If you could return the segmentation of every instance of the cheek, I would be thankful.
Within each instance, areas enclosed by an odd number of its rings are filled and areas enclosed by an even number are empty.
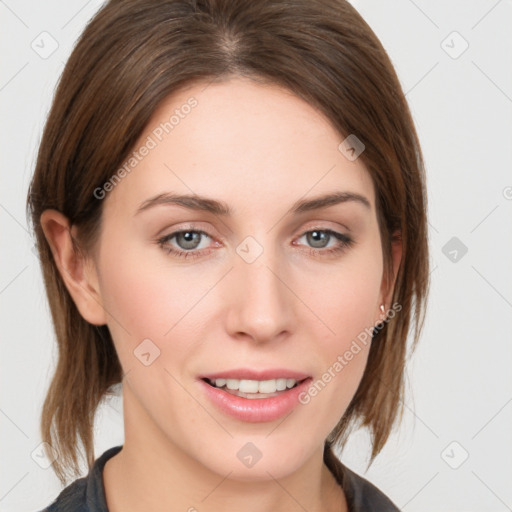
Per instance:
[[[322,337],[328,347],[332,349],[330,353],[344,349],[350,345],[350,341],[366,330],[373,327],[376,319],[376,308],[379,300],[382,277],[382,262],[379,251],[375,250],[374,244],[370,244],[367,249],[352,253],[335,268],[327,269],[316,275],[316,280],[307,282],[304,288],[307,292],[307,303],[311,305],[311,309],[322,319],[327,329],[323,328],[326,335]]]
[[[365,369],[371,342],[372,330],[375,323],[375,308],[379,298],[382,274],[382,264],[377,251],[373,249],[366,252],[362,251],[345,260],[336,271],[317,275],[316,286],[311,281],[307,287],[307,302],[322,321],[317,323],[312,338],[316,340],[316,351],[321,354],[323,371],[302,398],[302,404],[317,410],[309,416],[314,421],[313,429],[321,429],[328,425],[327,433],[332,429],[346,409],[357,389]]]
[[[124,251],[125,256],[114,264],[108,264],[110,247],[105,247],[104,263],[101,282],[101,292],[105,308],[109,314],[108,324],[125,372],[135,363],[133,352],[143,341],[149,339],[161,351],[161,362],[167,357],[168,347],[172,344],[173,361],[179,361],[181,353],[185,354],[190,348],[193,338],[192,333],[196,325],[193,320],[201,300],[216,281],[215,276],[203,275],[192,266],[172,268],[165,260],[165,252],[162,256],[155,252],[148,257],[148,251],[138,251],[134,248]],[[179,335],[179,343],[172,342]]]
[[[148,263],[147,250],[144,258],[132,249],[123,260],[112,266],[110,271],[103,276],[102,291],[106,309],[112,314],[108,325],[125,375],[124,383],[131,398],[126,402],[127,418],[133,418],[133,425],[138,422],[143,409],[161,425],[171,425],[178,436],[201,435],[201,422],[195,419],[202,418],[202,424],[212,420],[204,415],[204,411],[182,386],[186,383],[187,363],[198,339],[196,332],[200,313],[205,305],[202,299],[216,280],[211,276],[203,276],[191,267],[173,268],[165,263],[165,257],[158,256]],[[187,411],[187,422],[182,421],[183,411]]]

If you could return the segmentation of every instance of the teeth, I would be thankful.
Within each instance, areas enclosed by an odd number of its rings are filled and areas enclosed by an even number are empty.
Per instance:
[[[294,379],[281,378],[261,381],[252,380],[224,379],[219,378],[209,382],[219,389],[225,386],[230,390],[237,390],[243,393],[258,393],[267,394],[274,393],[277,391],[283,391],[288,388],[289,389],[295,386],[298,381]]]
[[[276,380],[276,387],[278,391],[282,391],[286,389],[287,387],[287,379],[281,378]]]

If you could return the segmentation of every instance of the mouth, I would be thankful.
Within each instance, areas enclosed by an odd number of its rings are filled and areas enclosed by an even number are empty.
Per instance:
[[[204,398],[223,414],[244,422],[268,422],[277,420],[287,415],[301,403],[299,399],[301,394],[305,393],[313,381],[312,377],[304,373],[282,370],[255,371],[244,369],[238,369],[215,374],[203,375],[198,379]]]
[[[287,391],[295,388],[305,381],[308,377],[300,379],[280,377],[279,378],[263,380],[242,379],[228,378],[203,378],[202,380],[212,387],[226,392],[232,395],[248,399],[264,399],[279,396]]]

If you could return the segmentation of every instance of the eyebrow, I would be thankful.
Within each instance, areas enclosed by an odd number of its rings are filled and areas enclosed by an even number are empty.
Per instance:
[[[224,202],[193,194],[186,194],[162,193],[144,201],[136,211],[136,215],[151,208],[161,205],[178,205],[193,210],[210,212],[210,213],[221,216],[232,216],[233,210]],[[362,205],[371,211],[371,205],[369,200],[364,196],[360,194],[352,192],[336,192],[305,200],[301,199],[295,202],[286,214],[295,214],[322,209],[339,204],[351,202]]]

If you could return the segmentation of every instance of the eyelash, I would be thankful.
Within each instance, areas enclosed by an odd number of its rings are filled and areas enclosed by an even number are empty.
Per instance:
[[[157,245],[168,253],[181,258],[198,257],[202,257],[205,250],[209,255],[212,249],[196,250],[196,249],[187,251],[175,248],[166,244],[171,240],[178,235],[184,233],[197,233],[212,238],[209,234],[202,230],[189,228],[191,229],[183,229],[169,234],[157,239]],[[320,232],[328,234],[338,240],[338,245],[329,249],[319,249],[308,247],[310,255],[315,256],[332,255],[340,253],[354,245],[355,241],[346,235],[329,229],[314,228],[303,233],[299,238],[313,232]]]

